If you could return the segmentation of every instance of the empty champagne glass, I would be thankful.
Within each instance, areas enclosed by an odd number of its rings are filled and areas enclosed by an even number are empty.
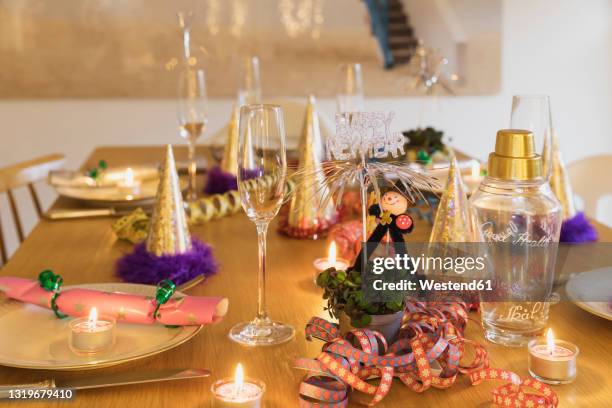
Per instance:
[[[355,112],[364,111],[364,96],[361,66],[359,63],[349,63],[340,65],[339,69],[340,73],[339,84],[336,95],[337,109],[337,113]]]
[[[550,179],[550,159],[551,151],[552,123],[549,97],[546,95],[515,95],[512,100],[511,121],[510,128],[517,129],[530,130],[534,135],[536,145],[537,145],[543,160],[543,173],[546,180]]]
[[[289,340],[294,336],[294,330],[291,326],[272,321],[268,316],[266,309],[265,284],[266,274],[266,236],[269,223],[277,214],[284,199],[287,168],[285,144],[285,133],[282,110],[278,105],[242,105],[240,112],[238,166],[238,183],[242,206],[250,220],[254,222],[257,229],[259,253],[258,298],[257,314],[254,320],[238,324],[231,329],[229,335],[231,339],[239,343],[252,346],[280,344]]]
[[[189,182],[186,197],[186,201],[195,201],[197,198],[196,181],[196,173],[197,167],[195,155],[196,140],[204,133],[207,121],[207,101],[205,79],[205,75],[203,70],[187,66],[179,72],[178,101],[178,116],[180,136],[187,140],[188,144],[188,176]]]
[[[261,104],[261,89],[260,68],[259,59],[255,55],[244,59],[242,66],[242,70],[238,92],[238,106],[250,104]]]

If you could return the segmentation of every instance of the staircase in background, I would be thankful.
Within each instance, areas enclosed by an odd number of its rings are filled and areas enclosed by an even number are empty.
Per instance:
[[[408,15],[405,13],[402,0],[364,0],[370,17],[372,33],[377,39],[383,59],[384,69],[390,69],[399,64],[408,64],[415,52],[418,42],[413,28],[410,24]]]

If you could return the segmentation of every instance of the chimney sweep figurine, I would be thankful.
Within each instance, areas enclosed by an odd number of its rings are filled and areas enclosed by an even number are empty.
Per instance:
[[[380,205],[375,203],[369,207],[368,213],[376,218],[377,226],[368,238],[367,244],[380,243],[389,231],[391,242],[397,244],[405,242],[402,235],[412,232],[414,225],[412,218],[406,214],[408,207],[408,199],[397,191],[387,191],[381,198]],[[363,251],[363,246],[355,262],[354,269],[361,272],[361,266],[363,259]]]

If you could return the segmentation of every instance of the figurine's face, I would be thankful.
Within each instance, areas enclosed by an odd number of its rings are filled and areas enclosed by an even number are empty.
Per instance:
[[[381,200],[382,201],[381,205],[382,209],[389,212],[394,215],[399,215],[405,213],[408,208],[408,200],[404,196],[399,193],[394,191],[391,191],[384,194]]]

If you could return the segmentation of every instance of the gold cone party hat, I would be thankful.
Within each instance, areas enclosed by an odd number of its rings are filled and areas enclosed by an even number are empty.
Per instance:
[[[430,243],[475,242],[475,236],[469,204],[461,176],[457,168],[457,163],[454,154],[452,154],[447,182],[437,210],[430,238]]]
[[[308,101],[299,147],[299,162],[298,173],[302,174],[301,180],[297,184],[290,203],[287,221],[287,230],[289,234],[295,236],[314,237],[317,233],[325,230],[335,223],[337,218],[337,212],[332,201],[328,200],[326,205],[322,207],[323,197],[328,196],[326,177],[322,169],[323,146],[315,97],[310,95]]]
[[[168,144],[165,159],[160,170],[159,183],[148,236],[146,243],[147,251],[157,256],[178,254],[183,253],[191,249],[191,239],[187,225],[179,181],[173,153],[172,146]]]
[[[237,175],[238,167],[237,159],[238,153],[238,144],[239,132],[238,119],[239,115],[238,106],[233,106],[231,119],[228,128],[227,139],[225,144],[223,157],[221,163],[221,170],[227,173]]]
[[[552,147],[550,164],[551,168],[550,179],[549,181],[552,189],[558,199],[562,205],[563,211],[563,219],[567,219],[573,217],[576,213],[573,192],[570,183],[558,144],[558,140],[555,132],[553,130],[552,135]]]

